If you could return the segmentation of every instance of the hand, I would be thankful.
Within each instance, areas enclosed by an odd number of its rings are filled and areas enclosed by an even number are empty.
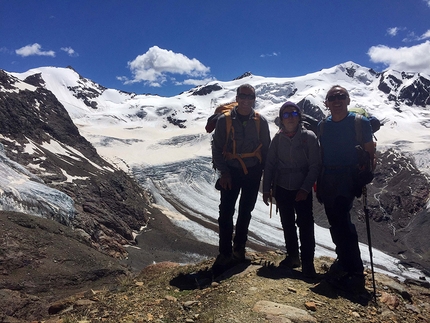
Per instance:
[[[307,199],[308,194],[309,193],[301,189],[297,192],[296,196],[295,201],[302,201]]]
[[[219,181],[219,183],[224,190],[230,190],[232,187],[232,181],[230,173],[223,173]]]
[[[271,202],[272,195],[271,197],[271,193],[267,192],[264,192],[263,195],[263,201],[268,207],[270,200]]]

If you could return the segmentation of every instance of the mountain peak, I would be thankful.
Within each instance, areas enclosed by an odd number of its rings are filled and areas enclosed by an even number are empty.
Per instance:
[[[253,75],[252,74],[249,70],[248,72],[246,72],[240,76],[233,79],[234,80],[239,80]]]

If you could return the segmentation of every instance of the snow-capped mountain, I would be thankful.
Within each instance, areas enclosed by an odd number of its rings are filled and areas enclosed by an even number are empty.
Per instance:
[[[248,82],[256,88],[257,99],[255,108],[271,122],[272,136],[277,130],[274,120],[282,103],[288,100],[296,102],[309,114],[320,120],[327,114],[323,102],[327,90],[333,85],[338,84],[348,89],[351,96],[351,105],[363,107],[385,123],[376,134],[378,140],[379,166],[375,181],[369,187],[369,205],[373,220],[374,245],[392,256],[403,257],[408,263],[430,269],[430,243],[424,238],[430,224],[428,216],[430,140],[427,129],[430,125],[430,77],[426,75],[388,71],[380,73],[350,62],[314,73],[294,78],[275,78],[256,76],[249,73],[229,82],[214,81],[170,98],[148,95],[139,95],[105,88],[81,76],[72,69],[48,67],[33,69],[25,73],[3,73],[16,80],[9,90],[4,84],[0,93],[20,92],[18,85],[32,84],[35,88],[51,91],[65,109],[82,136],[92,144],[103,159],[137,179],[142,187],[152,193],[156,207],[169,217],[174,224],[188,230],[196,239],[217,245],[216,233],[219,197],[214,185],[216,174],[212,169],[210,153],[210,134],[205,133],[204,127],[208,118],[218,104],[234,101],[237,86]],[[250,242],[283,249],[283,237],[278,217],[269,218],[268,209],[259,199],[250,225]],[[317,254],[334,254],[328,230],[321,228],[317,231]],[[358,200],[355,213],[358,230],[364,232],[362,205]],[[8,149],[16,139],[1,129],[1,141]],[[324,216],[321,207],[315,204],[317,222],[324,226]],[[28,168],[33,164],[31,151],[22,164]],[[401,270],[396,260],[391,260],[393,273]],[[32,106],[39,110],[45,104],[36,100]],[[10,158],[19,159],[14,147],[9,153]],[[363,260],[368,259],[366,246],[362,245]],[[31,144],[23,139],[21,153]],[[375,258],[386,259],[386,255],[379,253]],[[389,267],[386,261],[380,261],[381,266]],[[363,233],[361,241],[367,242]]]
[[[44,83],[40,76],[32,76],[24,82],[0,70],[0,139],[2,146],[0,157],[0,210],[24,212],[45,217],[72,226],[80,232],[83,238],[96,248],[106,253],[117,256],[123,256],[127,254],[122,246],[133,239],[135,234],[148,220],[147,211],[148,197],[144,190],[133,181],[123,172],[108,163],[98,155],[95,149],[86,139],[82,137],[66,111],[54,94],[40,85]]]
[[[389,147],[396,147],[399,141],[403,152],[412,154],[421,169],[430,172],[425,154],[429,146],[425,131],[430,125],[428,105],[430,105],[430,76],[391,71],[379,73],[351,62],[347,62],[329,69],[295,78],[272,78],[249,75],[229,82],[220,82],[214,81],[170,98],[148,95],[137,95],[103,87],[79,75],[71,69],[54,68],[50,67],[29,70],[25,73],[11,73],[22,80],[34,77],[39,74],[45,83],[44,87],[52,92],[64,106],[84,137],[91,141],[103,156],[111,158],[117,163],[142,164],[140,163],[156,164],[190,158],[190,152],[196,155],[207,155],[209,151],[207,144],[203,147],[193,147],[184,154],[181,148],[166,144],[166,140],[173,138],[181,142],[203,139],[207,140],[210,136],[203,133],[201,129],[217,104],[234,101],[236,88],[245,81],[256,87],[257,95],[256,109],[272,121],[276,117],[280,104],[288,99],[298,102],[304,100],[318,108],[310,113],[318,118],[327,113],[322,105],[326,91],[331,85],[340,84],[349,90],[352,100],[351,106],[360,106],[366,108],[369,113],[385,121],[385,126],[378,134],[378,149],[383,150]],[[173,150],[163,154],[164,158],[160,159],[149,152],[160,147]],[[122,147],[128,152],[124,159],[121,155]],[[276,127],[272,123],[272,131],[276,132]],[[121,145],[111,145],[115,141]]]

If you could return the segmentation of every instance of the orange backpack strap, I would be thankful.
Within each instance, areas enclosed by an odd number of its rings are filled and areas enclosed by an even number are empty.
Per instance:
[[[234,135],[234,128],[232,124],[231,112],[229,111],[225,113],[224,112],[226,120],[226,140],[223,151],[223,155],[226,160],[237,159],[243,168],[244,174],[248,174],[247,168],[243,160],[243,158],[257,157],[260,163],[262,162],[262,158],[261,153],[262,144],[261,142],[254,152],[248,153],[236,154],[236,141]],[[254,119],[256,123],[257,133],[260,139],[260,115],[257,111],[255,113]],[[231,134],[233,145],[233,152],[227,152],[227,146],[230,135]]]

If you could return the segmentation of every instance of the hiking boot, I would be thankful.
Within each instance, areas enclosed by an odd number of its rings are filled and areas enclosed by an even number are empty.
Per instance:
[[[337,258],[330,267],[328,271],[327,270],[327,275],[331,277],[340,277],[345,275],[346,273],[341,263]]]
[[[313,261],[302,261],[302,273],[304,277],[309,278],[315,278],[317,277],[317,273],[316,273]]]
[[[357,274],[353,273],[355,274],[347,274],[335,280],[335,284],[341,289],[355,293],[360,293],[366,291],[365,286],[365,278],[363,274]]]
[[[231,254],[229,255],[219,254],[216,259],[212,266],[212,272],[214,277],[218,277],[219,276],[226,271],[234,266],[234,262]]]
[[[229,265],[232,261],[232,255],[229,255],[219,254],[216,259],[213,265],[214,266],[225,266]]]
[[[232,257],[234,261],[244,262],[245,261],[251,261],[251,259],[250,258],[246,256],[246,252],[245,247],[244,245],[234,245],[233,248],[233,253]]]
[[[300,267],[301,264],[299,256],[297,255],[291,256],[293,255],[289,255],[283,260],[279,263],[280,268],[281,267],[294,268]]]

